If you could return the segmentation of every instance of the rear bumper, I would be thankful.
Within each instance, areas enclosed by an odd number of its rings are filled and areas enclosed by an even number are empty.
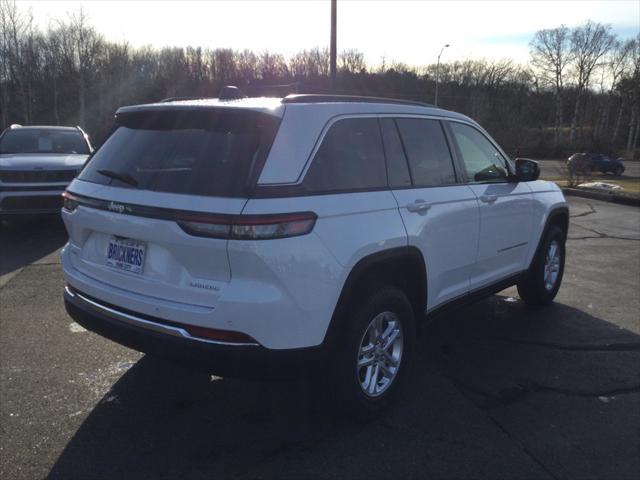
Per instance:
[[[175,325],[168,326],[163,320],[146,317],[140,322],[119,320],[113,314],[109,314],[85,301],[82,296],[65,289],[64,295],[65,307],[69,315],[79,324],[85,328],[122,345],[144,353],[162,357],[187,367],[220,376],[257,379],[261,378],[276,379],[298,378],[307,375],[309,371],[322,365],[325,359],[325,350],[321,347],[281,350],[268,349],[259,345],[239,345],[210,341],[203,341],[192,338],[182,338],[178,335],[161,332],[162,326],[167,325],[168,329],[174,329]]]

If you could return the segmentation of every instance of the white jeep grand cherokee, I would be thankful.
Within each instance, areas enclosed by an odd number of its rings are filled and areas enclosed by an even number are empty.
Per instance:
[[[343,401],[369,413],[385,405],[399,388],[413,354],[417,322],[448,306],[467,302],[516,284],[523,301],[533,305],[549,304],[555,296],[562,280],[568,222],[568,206],[556,184],[539,180],[537,163],[519,158],[514,164],[475,121],[456,113],[411,102],[363,97],[296,95],[281,99],[259,98],[176,101],[119,108],[113,132],[65,192],[62,214],[70,238],[62,253],[67,311],[78,323],[106,337],[143,352],[168,357],[223,376],[286,375],[317,367],[331,373]]]

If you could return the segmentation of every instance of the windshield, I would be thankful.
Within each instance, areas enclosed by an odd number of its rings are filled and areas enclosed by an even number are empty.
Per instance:
[[[118,118],[115,131],[93,156],[78,178],[85,181],[101,184],[163,192],[210,196],[241,197],[248,195],[251,183],[255,183],[257,172],[266,157],[278,126],[278,118],[254,112],[202,111],[185,111],[139,112],[122,115]]]
[[[79,131],[48,130],[46,129],[19,129],[7,131],[0,140],[0,154],[8,154],[12,153],[27,154],[90,154],[89,146],[83,134]]]

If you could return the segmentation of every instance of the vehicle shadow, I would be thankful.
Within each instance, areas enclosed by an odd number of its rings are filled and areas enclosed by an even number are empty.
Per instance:
[[[56,216],[51,216],[27,220],[3,222],[0,231],[0,276],[35,262],[57,250],[66,243],[68,236],[61,219]]]
[[[327,478],[539,478],[548,475],[486,417],[488,411],[542,388],[575,389],[585,395],[603,385],[623,387],[638,380],[621,363],[632,366],[628,353],[640,347],[640,337],[581,311],[559,303],[540,311],[528,311],[518,300],[499,294],[473,306],[434,320],[420,333],[416,366],[403,396],[385,415],[364,425],[348,420],[327,406],[316,386],[323,384],[310,377],[307,382],[250,382],[220,379],[186,371],[146,356],[126,372],[91,412],[56,461],[49,478]],[[603,432],[583,436],[598,442],[606,442],[619,431]],[[606,353],[595,357],[587,355],[591,348]],[[536,411],[537,418],[544,423],[546,411]],[[598,445],[592,445],[588,452],[598,452]],[[554,454],[561,459],[564,453],[560,448]],[[612,463],[612,458],[602,458],[604,464]]]

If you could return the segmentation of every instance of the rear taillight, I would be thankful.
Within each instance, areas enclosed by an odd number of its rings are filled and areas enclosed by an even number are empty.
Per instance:
[[[161,219],[175,221],[183,231],[194,236],[225,239],[252,240],[273,239],[298,236],[308,234],[313,230],[317,217],[314,212],[304,212],[280,214],[240,215],[215,214],[201,213],[152,207],[127,204],[115,204],[110,201],[78,196],[66,191],[62,193],[63,201],[63,207],[66,211],[73,212],[79,205],[83,205],[108,211]]]
[[[66,191],[62,193],[63,201],[63,208],[71,212],[75,210],[77,207],[79,203],[79,199],[75,196],[67,191]]]
[[[227,239],[248,240],[274,239],[304,235],[312,231],[318,216],[312,212],[300,212],[302,213],[255,215],[218,216],[205,216],[193,218],[178,219],[178,224],[186,233],[196,236]]]

